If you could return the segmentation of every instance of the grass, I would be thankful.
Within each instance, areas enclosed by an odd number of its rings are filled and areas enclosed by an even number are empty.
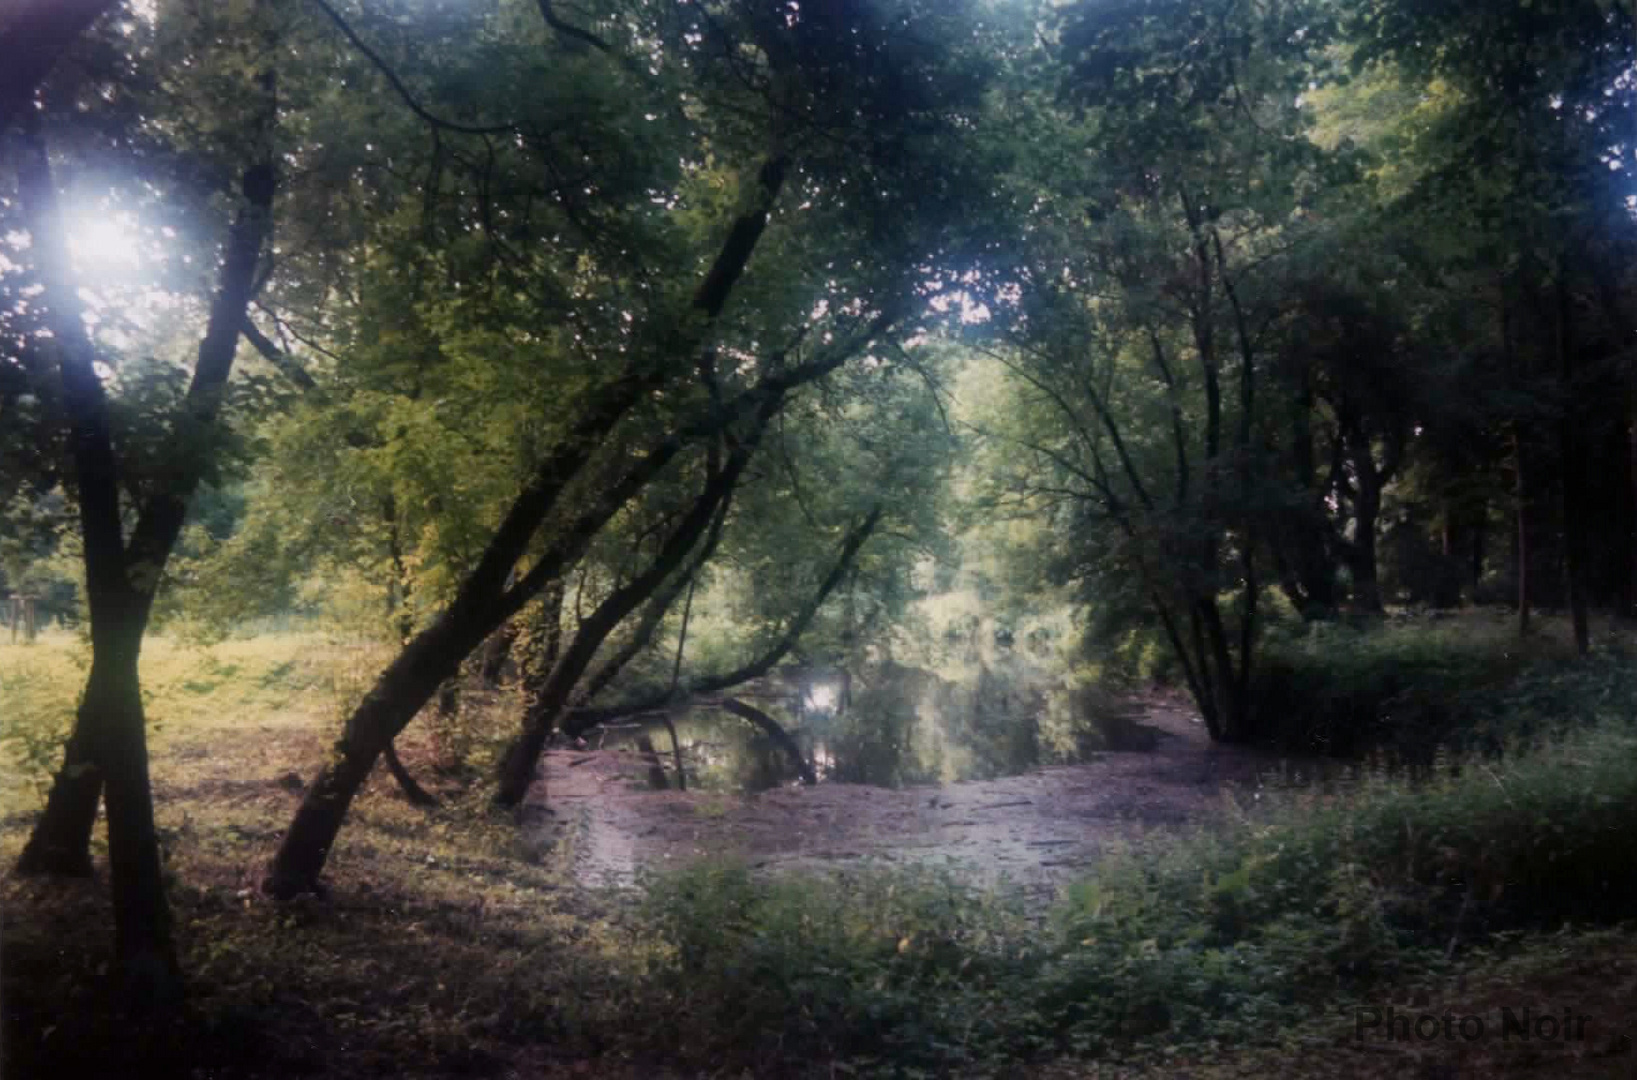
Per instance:
[[[1631,1075],[1621,1035],[1637,1000],[1637,937],[1620,927],[1637,895],[1637,743],[1627,662],[1610,652],[1585,665],[1534,664],[1484,689],[1489,705],[1536,734],[1529,753],[1447,760],[1431,781],[1416,784],[1360,767],[1327,788],[1277,791],[1224,828],[1146,841],[1109,857],[1045,913],[1004,892],[978,891],[953,876],[875,870],[771,878],[716,862],[646,879],[635,895],[590,891],[573,884],[562,832],[495,817],[478,777],[497,730],[478,729],[472,773],[440,778],[419,724],[400,743],[405,762],[445,797],[436,811],[411,809],[379,775],[357,803],[332,861],[330,898],[278,907],[259,896],[256,877],[299,798],[287,774],[307,775],[379,657],[366,645],[287,635],[197,648],[157,639],[144,651],[159,817],[191,1001],[171,1028],[127,1022],[107,991],[108,923],[104,884],[0,879],[7,1075],[95,1075],[144,1065],[220,1075],[911,1076],[1438,1075],[1450,1060],[1466,1075],[1544,1075],[1571,1066],[1590,1075]],[[1348,1042],[1348,1004],[1462,1002],[1487,1008],[1522,1000],[1572,1004],[1596,1015],[1601,1042],[1589,1047],[1363,1047]],[[0,859],[14,860],[39,795],[29,779],[25,724],[66,724],[65,698],[83,675],[71,638],[0,649],[0,708],[10,761]],[[502,725],[511,715],[504,702],[483,715]]]
[[[1449,977],[1402,985],[1371,1000],[1374,1008],[1392,1007],[1411,1016],[1480,1016],[1486,1025],[1480,1040],[1387,1040],[1369,1028],[1360,1039],[1358,1013],[1346,1007],[1291,1019],[1254,1046],[1185,1048],[1139,1060],[1060,1062],[1040,1071],[1041,1080],[1152,1080],[1186,1077],[1197,1080],[1274,1076],[1303,1080],[1471,1077],[1582,1077],[1623,1080],[1633,1074],[1632,994],[1637,988],[1637,939],[1625,931],[1596,931],[1534,939],[1503,952],[1474,956]],[[1565,1004],[1586,1021],[1583,1039],[1545,1041],[1493,1036],[1502,1029],[1504,1010],[1560,1013]]]

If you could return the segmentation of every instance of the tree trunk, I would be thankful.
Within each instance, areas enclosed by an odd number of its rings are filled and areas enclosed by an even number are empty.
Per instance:
[[[88,742],[91,725],[80,718],[66,747],[64,764],[54,777],[48,796],[47,806],[38,820],[16,865],[16,872],[23,875],[89,876],[92,872],[90,845],[102,792],[103,777],[93,760]]]
[[[1378,577],[1377,526],[1380,510],[1380,490],[1372,457],[1366,444],[1361,455],[1355,452],[1355,462],[1360,455],[1364,460],[1355,466],[1357,491],[1354,510],[1355,534],[1348,550],[1348,561],[1352,576],[1352,598],[1355,609],[1370,614],[1381,614],[1383,606]]]
[[[139,650],[152,600],[152,585],[145,590],[132,586],[122,527],[117,470],[106,398],[71,276],[67,240],[46,149],[31,113],[17,185],[34,234],[34,255],[59,362],[76,475],[93,659],[62,776],[66,787],[47,802],[62,817],[40,820],[23,859],[36,864],[56,863],[76,870],[88,864],[89,823],[94,821],[98,789],[84,777],[99,775],[107,797],[110,872],[117,956],[128,999],[141,1006],[165,1004],[180,996],[181,988],[155,830],[138,672]],[[168,523],[172,502],[164,500],[144,513],[132,545],[149,534],[143,526]],[[215,357],[205,354],[214,336],[207,332],[200,367]],[[96,766],[86,773],[82,753]]]
[[[1586,580],[1587,568],[1584,468],[1579,428],[1586,421],[1575,381],[1574,345],[1571,339],[1571,297],[1560,272],[1556,285],[1556,328],[1555,340],[1559,374],[1565,399],[1565,409],[1560,428],[1561,483],[1563,510],[1562,514],[1568,596],[1577,653],[1584,657],[1589,651],[1589,628]]]
[[[102,386],[94,368],[94,349],[84,330],[70,277],[70,261],[45,148],[31,112],[18,188],[37,233],[36,256],[56,336],[65,352],[62,361],[65,397],[73,414],[75,457],[81,485],[82,529],[86,536],[87,591],[104,597],[102,617],[109,633],[141,643],[154,597],[197,485],[209,465],[211,447],[194,434],[194,444],[172,444],[173,471],[143,504],[128,542],[124,538],[118,502],[117,473]],[[213,431],[251,296],[262,249],[269,234],[276,175],[269,160],[247,167],[241,180],[246,203],[234,220],[193,375],[181,408],[187,428],[196,433]],[[20,859],[18,871],[79,874],[90,867],[89,844],[108,767],[89,758],[104,741],[91,728],[103,720],[82,704],[45,808]],[[270,147],[275,97],[271,70],[259,76],[267,111],[261,118],[265,147]],[[103,532],[100,568],[92,574],[91,528]],[[102,700],[88,685],[82,701]],[[143,744],[141,774],[146,788],[146,750]],[[93,641],[95,650],[97,611],[93,604]],[[129,714],[109,721],[130,724]],[[100,520],[92,527],[87,511]]]
[[[1488,526],[1488,507],[1486,502],[1476,511],[1472,522],[1469,566],[1468,601],[1476,605],[1482,585],[1486,555],[1486,546]]]
[[[1529,564],[1530,558],[1528,500],[1524,450],[1517,423],[1514,422],[1512,436],[1514,459],[1516,543],[1517,626],[1520,637],[1527,637],[1531,628],[1531,602]]]
[[[611,425],[611,402],[624,402],[631,384],[621,381],[613,393],[588,406],[574,432],[548,458],[536,484],[518,500],[450,605],[391,662],[349,719],[331,757],[308,788],[264,880],[264,891],[283,899],[318,890],[318,879],[346,812],[384,746],[403,729],[472,650],[581,554],[602,526],[649,482],[687,440],[674,435],[659,442],[564,530],[560,539],[508,590],[506,580],[539,523],[580,465],[575,463],[597,432]],[[852,353],[839,351],[798,371],[775,377],[744,395],[742,402],[777,403],[789,389],[835,369]],[[849,559],[880,518],[879,506],[850,539],[844,553]],[[702,436],[718,431],[719,418],[695,430]],[[588,713],[577,728],[583,730],[599,721]],[[860,348],[879,328],[851,344]],[[805,612],[794,626],[803,626],[812,612]]]
[[[646,570],[614,590],[583,620],[547,677],[531,710],[525,730],[513,743],[502,759],[496,801],[500,806],[515,807],[523,801],[532,782],[540,754],[561,712],[568,706],[576,686],[607,636],[633,611],[657,591],[669,576],[676,572],[715,517],[718,506],[730,494],[749,459],[757,435],[771,416],[771,405],[759,417],[755,433],[741,444],[724,469],[709,476],[703,489]]]
[[[525,700],[525,722],[533,701],[557,660],[560,650],[562,634],[562,606],[566,595],[563,579],[557,578],[543,587],[539,616],[529,643],[531,653],[524,661],[523,684]]]
[[[116,953],[120,959],[126,998],[141,1007],[168,1005],[181,995],[182,982],[171,931],[171,918],[162,875],[161,856],[155,824],[137,662],[142,631],[134,630],[112,661],[94,658],[84,706],[98,715],[98,754],[106,789],[110,876],[114,902]]]
[[[640,731],[634,741],[638,751],[648,763],[648,778],[650,787],[656,790],[665,790],[669,786],[663,762],[658,753],[647,730]]]
[[[861,547],[879,524],[885,508],[878,503],[847,536],[835,564],[801,611],[792,618],[779,638],[752,660],[724,673],[693,679],[678,691],[668,691],[625,704],[600,709],[580,704],[566,714],[563,724],[565,735],[578,736],[601,724],[625,717],[648,714],[671,708],[690,698],[723,692],[765,675],[796,645],[819,610],[852,565]]]
[[[1209,649],[1210,663],[1206,669],[1206,684],[1217,705],[1220,741],[1233,742],[1242,740],[1248,736],[1250,724],[1249,707],[1245,684],[1237,676],[1228,634],[1215,596],[1205,596],[1197,601],[1206,645]]]
[[[532,537],[568,483],[587,461],[601,433],[623,415],[647,383],[629,371],[604,390],[585,410],[574,430],[550,454],[526,490],[517,498],[477,564],[463,581],[453,601],[408,643],[383,672],[349,718],[331,756],[307,790],[262,884],[265,891],[281,900],[318,889],[318,878],[351,802],[387,744],[412,720],[445,680],[457,672],[465,657],[575,558],[607,520],[681,448],[676,438],[659,443],[568,528],[564,536],[510,589],[507,582]]]
[[[666,713],[661,720],[664,725],[671,740],[672,750],[677,779],[677,787],[679,791],[687,791],[684,761],[679,739],[675,725],[670,715]]]
[[[515,622],[508,622],[490,636],[484,648],[480,669],[480,678],[483,686],[489,689],[495,689],[499,687],[502,675],[518,636],[518,631]]]
[[[46,78],[60,56],[105,12],[116,6],[115,0],[27,0],[23,4],[11,5],[11,16],[0,39],[0,55],[8,58],[6,64],[0,66],[0,133],[33,107],[33,100],[40,83]]]
[[[1167,617],[1167,629],[1173,639],[1174,648],[1183,659],[1186,671],[1190,673],[1189,683],[1191,692],[1206,727],[1209,738],[1214,742],[1224,741],[1225,733],[1223,725],[1220,694],[1213,673],[1210,653],[1206,643],[1202,610],[1198,603],[1190,601],[1189,610],[1193,663],[1188,662],[1189,650],[1182,645]],[[1162,617],[1165,609],[1161,607]]]
[[[388,529],[388,553],[393,575],[386,593],[388,618],[394,623],[400,648],[413,634],[413,619],[409,604],[411,587],[403,554],[395,496],[389,489],[382,500],[382,518]],[[413,805],[428,807],[438,805],[438,800],[418,784],[399,759],[393,742],[389,741],[383,754],[388,770],[407,800]]]
[[[1254,539],[1248,528],[1240,541],[1243,546],[1242,562],[1243,586],[1240,619],[1239,666],[1234,688],[1234,714],[1237,725],[1236,739],[1247,740],[1254,736],[1256,719],[1252,710],[1252,678],[1254,673],[1256,630],[1260,589],[1255,561]]]
[[[351,802],[387,746],[431,698],[441,683],[455,673],[464,659],[509,612],[494,612],[470,586],[431,625],[422,630],[388,666],[348,720],[334,750],[308,789],[283,839],[262,887],[280,900],[317,890],[317,880]]]
[[[1282,544],[1294,549],[1294,556],[1277,556],[1289,564],[1289,570],[1281,573],[1284,589],[1304,619],[1323,619],[1333,614],[1336,606],[1336,577],[1328,542],[1330,528],[1324,504],[1325,493],[1317,482],[1312,416],[1315,401],[1310,372],[1304,368],[1301,373],[1292,415],[1292,468],[1296,477],[1300,504],[1293,514],[1288,533],[1276,539],[1273,546],[1277,549]]]
[[[1627,414],[1625,428],[1629,487],[1626,496],[1631,530],[1625,536],[1626,564],[1625,571],[1629,589],[1622,613],[1628,618],[1637,618],[1637,380],[1633,380],[1627,387]],[[1633,17],[1637,20],[1637,10]]]

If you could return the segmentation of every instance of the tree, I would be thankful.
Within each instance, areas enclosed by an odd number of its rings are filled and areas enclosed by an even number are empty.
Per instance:
[[[32,0],[16,6],[0,33],[0,47],[5,55],[16,58],[0,75],[0,131],[8,128],[32,106],[36,91],[63,53],[80,38],[93,23],[115,6],[115,0]]]
[[[119,474],[105,389],[96,371],[97,350],[86,330],[71,266],[66,230],[44,138],[32,117],[26,121],[18,164],[18,189],[34,241],[31,245],[63,386],[62,403],[71,434],[94,658],[63,767],[53,782],[48,803],[19,861],[20,872],[89,872],[88,844],[101,789],[106,790],[117,952],[135,1000],[168,999],[180,988],[154,825],[137,663],[157,584],[183,523],[189,499],[211,461],[210,439],[271,222],[275,178],[271,152],[272,72],[265,69],[255,79],[261,101],[256,158],[243,170],[242,207],[229,236],[218,288],[183,406],[175,421],[165,475],[152,485],[128,538],[122,522]]]
[[[1028,106],[1060,149],[1039,158],[1026,261],[998,272],[1018,295],[997,325],[995,357],[1013,373],[1027,425],[1047,437],[1006,436],[1027,455],[1010,482],[1085,539],[1073,572],[1089,584],[1096,561],[1105,585],[1122,575],[1139,591],[1170,645],[1213,738],[1238,739],[1251,735],[1251,677],[1272,508],[1263,414],[1270,328],[1281,318],[1280,275],[1304,239],[1298,200],[1325,169],[1297,101],[1328,31],[1321,5],[1177,3],[1084,4],[1066,10],[1060,28],[1069,111],[1050,101]],[[1238,598],[1225,614],[1220,597],[1231,590]]]
[[[1394,211],[1419,225],[1444,257],[1449,304],[1479,305],[1493,313],[1482,349],[1500,355],[1513,386],[1496,388],[1492,426],[1509,428],[1516,488],[1520,624],[1527,629],[1531,551],[1539,532],[1529,520],[1538,507],[1557,509],[1565,590],[1580,651],[1590,644],[1587,611],[1593,592],[1613,594],[1622,606],[1631,603],[1632,479],[1630,468],[1630,366],[1619,343],[1630,330],[1628,167],[1633,104],[1628,72],[1634,47],[1628,18],[1612,3],[1590,0],[1534,5],[1445,4],[1432,7],[1379,0],[1351,11],[1348,32],[1358,43],[1354,68],[1398,77],[1422,102],[1399,134],[1403,178]],[[1613,449],[1623,442],[1612,486],[1594,474],[1592,448]],[[1598,503],[1615,507],[1616,515],[1593,515]]]
[[[121,469],[107,394],[97,370],[98,350],[86,328],[56,181],[38,114],[25,115],[16,158],[17,201],[24,213],[50,342],[37,346],[61,369],[61,405],[72,454],[92,637],[92,665],[61,771],[17,867],[24,872],[89,872],[88,845],[101,791],[105,790],[117,953],[133,1001],[168,1001],[180,988],[156,841],[137,659],[161,573],[187,514],[188,501],[214,460],[213,433],[246,309],[270,228],[275,174],[272,163],[273,71],[261,66],[242,93],[250,104],[249,163],[242,173],[242,203],[229,235],[208,323],[185,396],[174,418],[162,459],[126,535],[121,504]]]

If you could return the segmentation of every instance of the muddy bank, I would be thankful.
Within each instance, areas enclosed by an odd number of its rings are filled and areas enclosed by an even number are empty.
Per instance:
[[[896,789],[837,783],[779,788],[754,795],[649,790],[649,761],[628,750],[553,750],[546,755],[543,777],[530,796],[535,821],[572,847],[576,870],[585,884],[629,884],[639,869],[672,866],[701,857],[734,856],[762,869],[820,868],[864,861],[952,866],[985,882],[1008,880],[1032,890],[1048,890],[1094,860],[1111,844],[1136,838],[1154,829],[1174,829],[1210,820],[1223,812],[1223,788],[1252,788],[1269,760],[1241,749],[1211,745],[1200,723],[1175,705],[1148,706],[1141,722],[1153,731],[1151,750],[1103,753],[1081,764],[1050,767],[1008,778]]]

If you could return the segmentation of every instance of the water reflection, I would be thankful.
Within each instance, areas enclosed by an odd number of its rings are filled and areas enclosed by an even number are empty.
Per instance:
[[[820,780],[891,786],[993,778],[1026,772],[1046,764],[1074,762],[1100,750],[1152,750],[1153,732],[1137,722],[1131,711],[1092,689],[1071,687],[1020,664],[1014,667],[977,665],[954,676],[888,662],[856,674],[828,672],[773,691],[764,690],[744,697],[790,733]],[[674,720],[690,789],[751,792],[799,782],[799,771],[788,752],[773,738],[749,722],[716,707],[702,707]],[[652,783],[675,787],[672,745],[663,723],[611,736],[608,742],[644,754]]]

